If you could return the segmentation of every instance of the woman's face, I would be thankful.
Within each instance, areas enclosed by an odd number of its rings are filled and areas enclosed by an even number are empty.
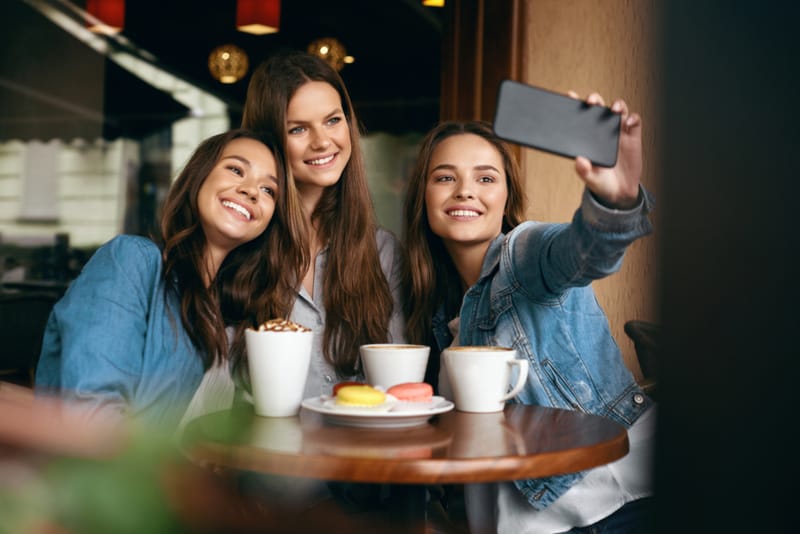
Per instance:
[[[446,247],[451,253],[457,249],[477,247],[488,248],[489,243],[500,234],[508,195],[507,180],[502,156],[493,145],[481,137],[473,134],[459,134],[447,138],[440,142],[433,151],[426,179],[425,204],[431,231],[442,239]]]
[[[246,137],[233,140],[225,147],[219,160],[199,189],[197,201],[200,219],[210,250],[214,253],[226,254],[238,246],[254,239],[265,231],[274,213],[276,197],[278,193],[277,163],[270,150],[260,142]]]
[[[338,182],[351,155],[351,143],[349,125],[346,119],[338,92],[327,82],[311,81],[299,87],[290,100],[287,109],[287,159],[298,187],[302,194],[312,188],[324,188],[334,185]]]

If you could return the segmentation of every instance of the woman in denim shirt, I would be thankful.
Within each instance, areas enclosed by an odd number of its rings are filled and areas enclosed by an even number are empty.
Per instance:
[[[194,395],[209,376],[232,400],[233,386],[227,371],[229,363],[242,357],[244,327],[289,309],[285,295],[296,277],[283,263],[292,254],[278,237],[295,233],[299,217],[290,213],[284,163],[271,137],[242,130],[234,130],[208,138],[198,147],[171,188],[163,206],[161,247],[145,237],[121,235],[99,248],[53,310],[47,325],[36,375],[36,388],[40,393],[57,393],[88,414],[118,421],[131,416],[172,429],[183,416],[191,402],[209,405],[221,401]],[[226,321],[235,323],[232,349],[226,334]],[[214,388],[208,388],[205,397],[212,397]]]
[[[576,527],[603,527],[625,532],[624,522],[640,514],[651,494],[650,465],[654,431],[654,404],[637,385],[611,335],[606,318],[591,289],[591,282],[617,271],[627,245],[652,231],[647,216],[652,206],[648,195],[641,187],[641,123],[639,115],[630,113],[624,101],[615,101],[611,108],[622,116],[618,161],[613,169],[594,167],[585,157],[576,158],[575,171],[587,186],[571,224],[548,224],[523,220],[525,205],[524,186],[510,147],[494,136],[489,124],[478,122],[448,122],[435,127],[423,141],[406,200],[405,238],[409,257],[405,277],[410,297],[407,304],[409,341],[430,343],[436,353],[451,345],[497,345],[513,347],[531,363],[526,386],[516,399],[522,403],[577,410],[608,417],[629,428],[631,452],[619,462],[581,473],[490,485],[467,485],[468,517],[472,531],[541,532],[564,532]],[[440,393],[450,397],[445,368],[438,373]],[[603,102],[595,93],[586,100],[596,105]]]

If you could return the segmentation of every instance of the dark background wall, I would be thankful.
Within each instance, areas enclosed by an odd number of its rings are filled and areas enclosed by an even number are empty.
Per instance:
[[[663,318],[667,344],[661,371],[660,438],[656,471],[660,509],[657,523],[660,532],[788,532],[796,521],[798,476],[797,411],[799,335],[798,314],[798,147],[798,6],[789,2],[671,0],[663,3],[664,75],[662,147],[664,178],[659,207],[663,220],[660,242],[663,279]]]

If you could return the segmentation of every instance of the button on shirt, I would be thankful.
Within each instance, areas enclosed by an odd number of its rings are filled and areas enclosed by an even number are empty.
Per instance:
[[[358,376],[344,377],[337,376],[335,369],[325,360],[322,347],[326,313],[323,300],[323,274],[327,264],[328,250],[326,246],[315,258],[315,267],[313,295],[310,295],[302,285],[291,314],[291,320],[312,329],[314,334],[312,344],[312,356],[303,399],[331,393],[332,385],[343,380],[362,378]],[[381,267],[388,281],[394,302],[394,308],[389,325],[389,342],[405,343],[404,331],[405,326],[400,298],[401,279],[400,274],[400,247],[397,238],[386,229],[378,229],[376,237]]]

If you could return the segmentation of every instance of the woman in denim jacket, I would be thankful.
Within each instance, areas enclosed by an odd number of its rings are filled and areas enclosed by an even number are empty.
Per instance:
[[[282,156],[271,137],[239,129],[214,136],[201,143],[170,189],[164,205],[161,227],[162,246],[144,237],[121,235],[109,241],[96,252],[52,311],[47,325],[36,375],[36,388],[39,393],[55,393],[68,400],[89,417],[100,417],[116,423],[130,416],[172,430],[192,405],[195,415],[233,401],[233,388],[228,365],[242,358],[245,327],[274,316],[283,316],[291,305],[286,298],[301,272],[288,268],[291,251],[284,244],[300,222],[300,214],[288,213],[286,174]],[[232,324],[233,347],[229,348],[226,322]]]
[[[409,341],[429,343],[436,353],[453,344],[511,346],[531,364],[526,386],[516,399],[522,403],[577,410],[611,418],[629,429],[630,453],[618,462],[584,472],[541,479],[466,487],[468,517],[472,531],[563,532],[582,527],[602,527],[624,532],[626,522],[642,514],[651,492],[650,467],[654,430],[653,401],[639,388],[624,361],[590,285],[592,281],[617,272],[627,245],[650,232],[651,199],[641,186],[641,121],[620,99],[612,104],[612,110],[622,115],[618,160],[614,168],[594,167],[585,157],[576,158],[575,171],[587,186],[571,224],[522,223],[525,206],[524,188],[517,164],[508,146],[493,135],[490,125],[479,122],[446,122],[433,129],[423,141],[406,200],[405,235],[409,267],[404,275],[410,297],[407,307]],[[441,395],[450,396],[445,368],[436,372],[437,358],[430,379],[437,380]],[[601,105],[601,96],[593,94],[586,101]]]

